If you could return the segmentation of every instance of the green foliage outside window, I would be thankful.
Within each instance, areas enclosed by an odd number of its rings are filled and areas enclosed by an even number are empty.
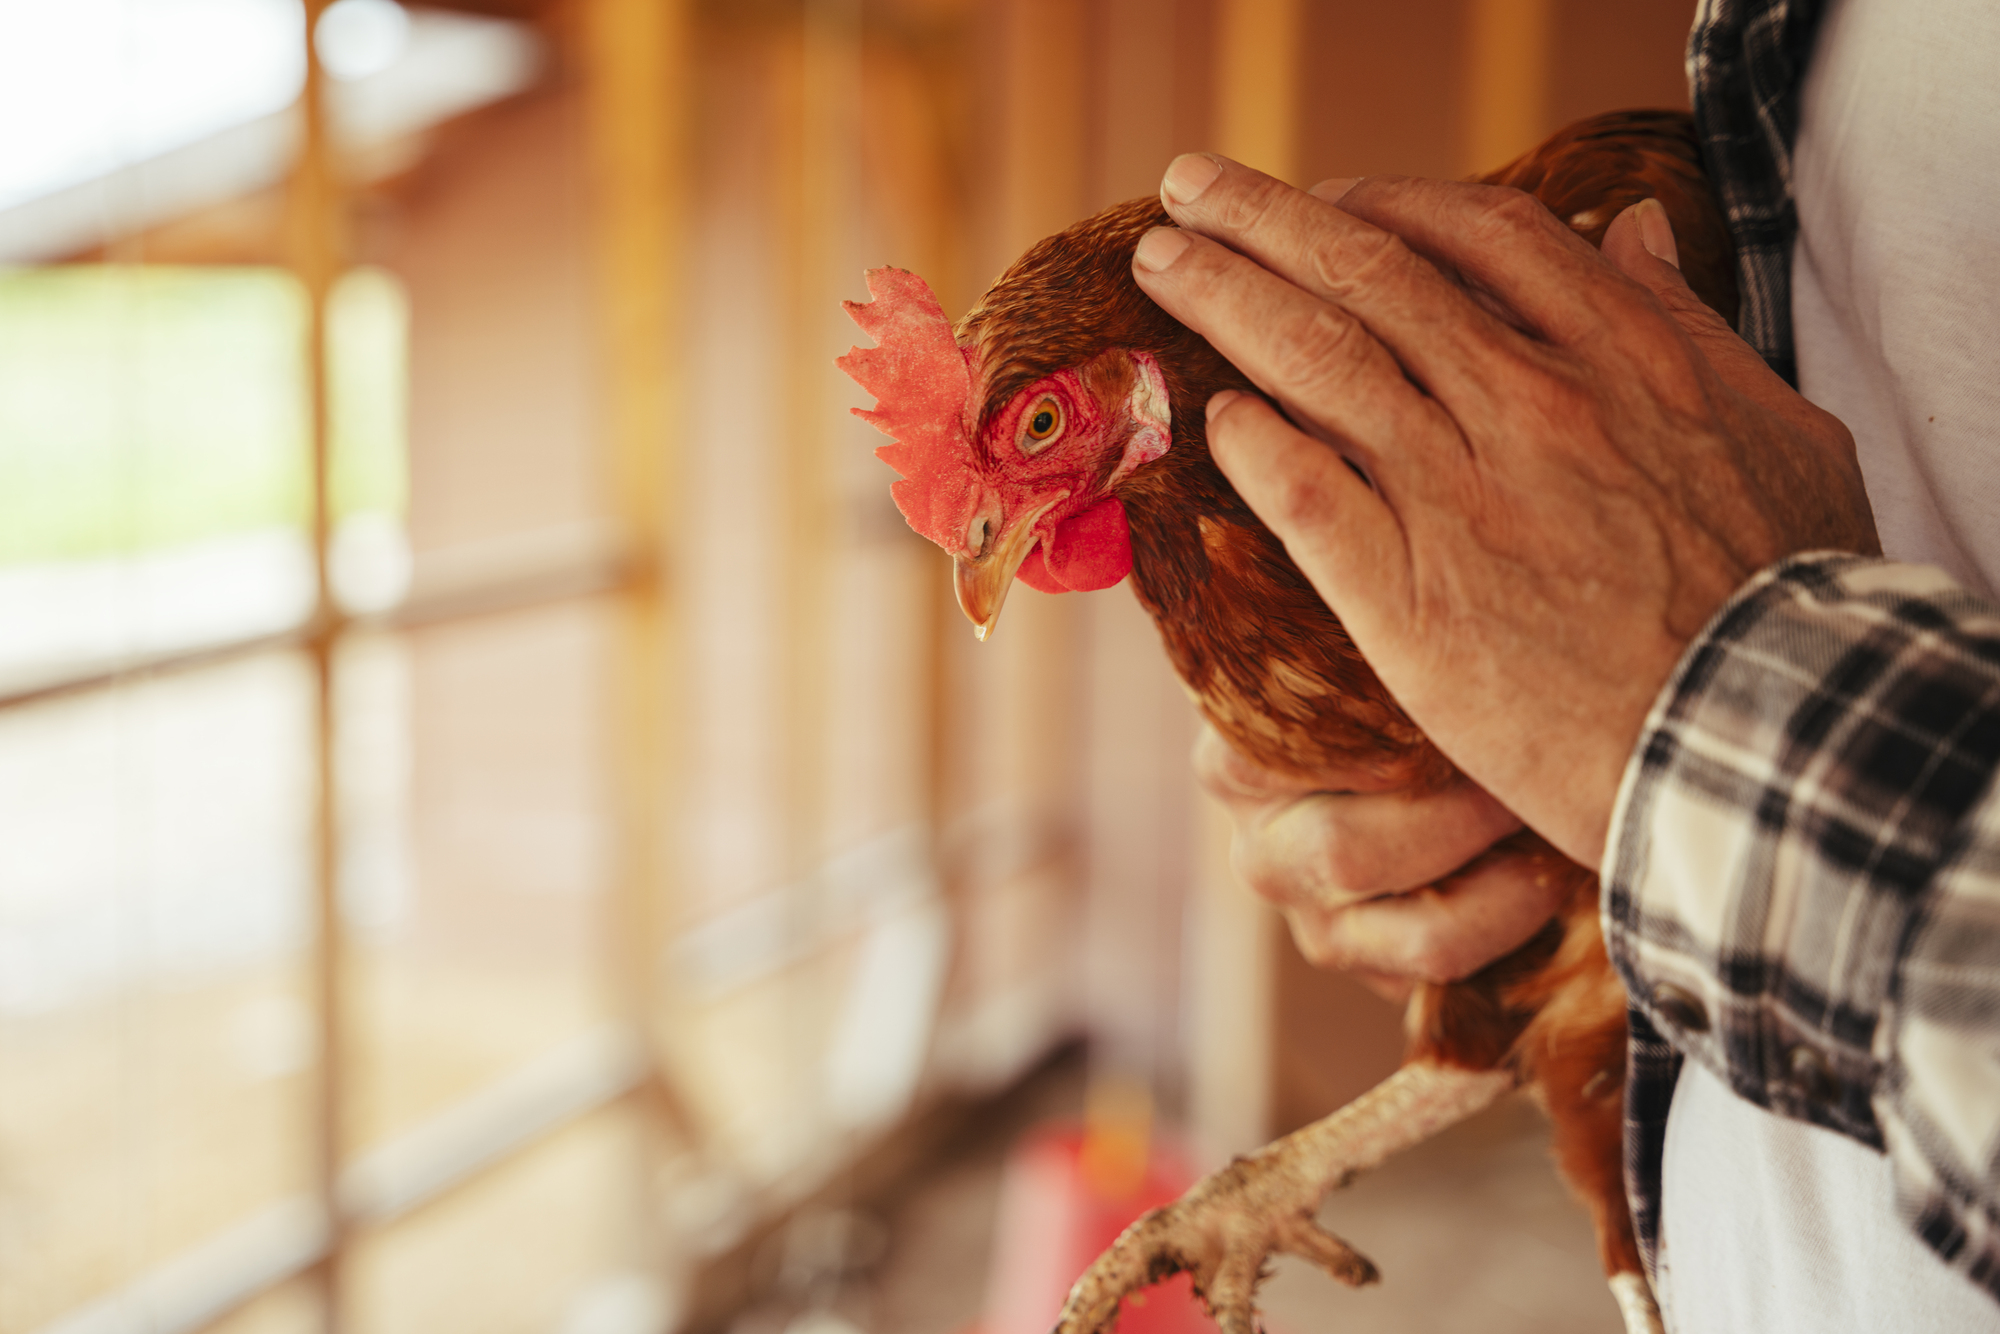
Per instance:
[[[95,558],[307,522],[310,510],[303,292],[289,275],[276,269],[77,265],[0,272],[0,564]],[[400,284],[380,270],[358,270],[339,283],[329,307],[333,449],[330,494],[336,518],[364,511],[403,512],[407,497],[406,440],[407,312]]]

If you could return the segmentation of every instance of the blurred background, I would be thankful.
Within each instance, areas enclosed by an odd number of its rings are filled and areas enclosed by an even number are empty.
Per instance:
[[[1087,1117],[1096,1141],[1191,1172],[1331,1110],[1395,1066],[1401,1040],[1391,1008],[1300,961],[1274,918],[1228,882],[1225,835],[1188,780],[1193,715],[1131,597],[1013,594],[995,641],[980,646],[952,603],[945,559],[903,525],[835,357],[858,337],[838,307],[875,263],[921,272],[954,316],[1028,243],[1109,202],[1150,191],[1173,153],[1212,146],[1298,182],[1379,171],[1452,176],[1494,166],[1574,117],[1619,106],[1683,105],[1683,0],[615,0],[0,0],[0,1334],[191,1331],[1010,1334],[1008,1247],[1042,1215],[1005,1164],[1016,1134],[1047,1117]],[[1274,1329],[1614,1329],[1585,1224],[1549,1175],[1535,1112],[1506,1107],[1335,1199],[1326,1216],[1384,1264],[1385,1287],[1358,1295],[1282,1266],[1269,1303]]]

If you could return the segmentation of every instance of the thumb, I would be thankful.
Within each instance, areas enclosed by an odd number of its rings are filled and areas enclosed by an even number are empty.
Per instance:
[[[1600,251],[1620,272],[1649,289],[1691,334],[1705,333],[1707,327],[1728,327],[1692,292],[1679,268],[1677,244],[1667,210],[1655,199],[1648,198],[1628,207],[1615,217],[1605,232]]]
[[[1846,493],[1832,511],[1844,517],[1840,523],[1814,529],[1810,544],[1872,553],[1880,550],[1851,435],[1839,420],[1805,398],[1768,366],[1762,357],[1688,287],[1677,265],[1677,251],[1667,210],[1654,199],[1645,199],[1620,213],[1607,228],[1600,252],[1622,273],[1648,289],[1670,313],[1726,386],[1785,422],[1831,455],[1832,477]]]
[[[1619,213],[1606,230],[1600,251],[1620,272],[1650,290],[1694,342],[1726,383],[1761,405],[1788,415],[1797,395],[1734,330],[1723,317],[1692,291],[1679,269],[1676,243],[1667,210],[1655,199],[1645,199]]]

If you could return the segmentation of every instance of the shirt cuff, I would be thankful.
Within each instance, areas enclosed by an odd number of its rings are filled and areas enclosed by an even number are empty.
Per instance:
[[[2000,748],[2000,676],[1987,645],[1958,631],[1965,619],[1995,621],[1992,610],[1935,569],[1843,555],[1794,556],[1761,572],[1740,589],[1691,643],[1656,701],[1620,785],[1602,869],[1605,942],[1635,1004],[1675,1047],[1724,1078],[1738,1094],[1772,1111],[1820,1124],[1879,1148],[1883,1138],[1871,1102],[1883,1069],[1874,1041],[1912,915],[1962,817],[1985,792]]]

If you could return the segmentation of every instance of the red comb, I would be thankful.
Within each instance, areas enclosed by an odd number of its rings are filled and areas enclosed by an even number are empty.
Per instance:
[[[843,302],[848,314],[878,345],[871,349],[853,348],[835,364],[878,400],[875,410],[855,408],[854,413],[894,439],[875,452],[904,478],[891,488],[898,507],[916,531],[952,551],[964,544],[960,527],[971,482],[971,378],[966,358],[934,293],[919,276],[890,266],[867,271],[871,303]]]

